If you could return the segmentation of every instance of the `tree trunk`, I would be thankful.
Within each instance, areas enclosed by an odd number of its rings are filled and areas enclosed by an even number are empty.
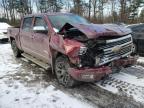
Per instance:
[[[89,17],[88,15],[90,21],[91,17],[91,0],[89,0]]]

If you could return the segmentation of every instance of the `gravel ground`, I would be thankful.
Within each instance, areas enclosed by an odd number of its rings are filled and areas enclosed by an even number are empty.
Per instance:
[[[50,70],[46,71],[35,64],[34,64],[23,58],[16,59],[14,58],[9,44],[0,44],[0,88],[1,88],[3,92],[0,92],[0,104],[0,108],[12,108],[9,106],[13,105],[14,107],[17,105],[21,105],[16,107],[23,108],[25,107],[23,105],[27,105],[27,107],[50,108],[77,108],[75,107],[83,108],[87,107],[92,108],[144,108],[144,98],[139,99],[139,97],[134,97],[136,96],[143,95],[143,90],[144,92],[143,86],[138,85],[140,84],[144,84],[143,82],[133,84],[133,80],[138,82],[144,79],[144,73],[143,75],[144,70],[142,66],[131,67],[126,69],[120,73],[118,73],[111,75],[108,78],[98,82],[94,83],[87,83],[81,84],[81,85],[74,88],[68,89],[70,88],[65,88],[57,83],[57,81],[54,75],[52,75]],[[9,98],[8,102],[10,103],[6,104],[2,104],[1,102],[6,103],[7,103],[7,97],[14,96],[9,94],[20,93],[14,90],[18,90],[23,91],[23,89],[25,89],[31,93],[31,91],[35,92],[36,96],[35,94],[32,98],[28,92],[24,97],[22,94],[18,94],[13,98]],[[66,95],[70,101],[74,101],[69,103],[65,100],[66,99],[60,98],[65,96]],[[133,90],[133,88],[135,92],[130,95],[129,95],[127,91],[129,91]],[[46,90],[51,92],[56,91],[53,94],[49,95],[49,92],[43,93]],[[42,101],[41,104],[31,104],[34,103],[39,102]],[[134,79],[132,80],[124,80],[127,78]],[[38,96],[39,94],[46,95],[48,96]],[[133,77],[134,75],[137,79],[136,81]],[[56,97],[57,95],[62,97]],[[124,77],[119,77],[121,76],[126,76]],[[57,91],[61,91],[59,92],[57,94]],[[13,88],[14,89],[9,89],[9,88]],[[63,94],[64,95],[59,95],[59,94]],[[52,104],[48,104],[46,103],[51,103]],[[19,88],[24,88],[22,89]],[[124,89],[129,89],[127,90]],[[62,100],[60,101],[57,100]]]

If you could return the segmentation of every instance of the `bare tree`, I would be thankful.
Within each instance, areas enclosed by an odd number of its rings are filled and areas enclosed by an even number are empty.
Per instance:
[[[91,15],[91,0],[89,0],[89,16],[88,17],[90,21]]]
[[[8,8],[7,1],[6,0],[2,0],[1,5],[3,7],[4,11],[4,13],[6,17],[8,20],[9,21]]]
[[[95,0],[92,0],[93,12],[94,16],[93,14],[94,18],[95,21],[96,19],[97,7],[97,2],[99,1]]]
[[[98,5],[99,13],[99,17],[100,23],[103,23],[104,17],[103,11],[104,9],[104,5],[109,1],[107,0],[99,0],[99,7]]]

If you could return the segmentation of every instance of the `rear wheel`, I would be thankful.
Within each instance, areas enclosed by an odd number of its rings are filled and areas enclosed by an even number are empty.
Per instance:
[[[78,85],[78,81],[74,80],[70,75],[68,72],[68,68],[70,68],[71,67],[70,62],[66,56],[62,55],[63,56],[59,56],[56,58],[55,65],[55,73],[58,80],[60,84],[64,85],[66,87],[72,87],[76,85],[77,83]]]
[[[16,44],[16,41],[14,40],[12,40],[11,45],[13,52],[15,57],[20,57],[21,56],[21,52],[18,48]]]

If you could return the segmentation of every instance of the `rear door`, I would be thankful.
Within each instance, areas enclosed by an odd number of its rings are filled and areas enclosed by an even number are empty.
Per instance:
[[[34,56],[47,63],[48,63],[50,56],[48,52],[49,52],[49,39],[48,32],[40,32],[33,31],[33,38],[34,36],[32,43],[33,43],[32,48],[32,49],[34,52],[35,53]],[[36,16],[34,19],[33,29],[35,27],[43,27],[48,31],[48,27],[47,23],[44,18],[45,17],[40,16]]]
[[[32,37],[33,39],[32,34],[32,27],[33,17],[27,17],[23,19],[23,23],[20,31],[20,34],[21,46],[24,51],[31,54],[32,48],[31,50],[32,42]]]

